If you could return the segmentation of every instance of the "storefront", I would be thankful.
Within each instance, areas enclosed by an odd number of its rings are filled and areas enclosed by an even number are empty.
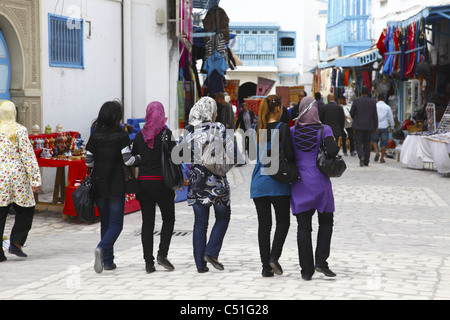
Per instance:
[[[398,118],[402,125],[406,138],[402,146],[400,161],[409,167],[418,169],[432,168],[443,174],[450,174],[450,144],[450,58],[448,54],[450,47],[450,5],[426,8],[417,14],[403,21],[390,21],[378,40],[377,47],[383,57],[383,61],[379,71],[381,77],[390,84],[389,95],[398,101]]]

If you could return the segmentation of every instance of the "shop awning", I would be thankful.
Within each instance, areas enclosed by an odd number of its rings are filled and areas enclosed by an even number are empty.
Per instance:
[[[342,57],[337,58],[331,61],[325,62],[318,64],[318,68],[323,69],[331,67],[360,67],[374,62],[378,60],[382,59],[382,57],[379,53],[378,49],[374,48],[366,50]]]
[[[424,18],[425,24],[429,25],[440,21],[443,19],[450,19],[450,5],[445,5],[443,6],[438,6],[428,7],[424,9],[415,15],[405,20],[401,21],[390,21],[386,24],[390,27],[392,26],[397,27],[405,27],[416,21],[421,20],[419,19]]]

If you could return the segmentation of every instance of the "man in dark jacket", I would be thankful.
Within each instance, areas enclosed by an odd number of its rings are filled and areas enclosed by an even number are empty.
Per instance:
[[[378,124],[378,117],[377,113],[376,102],[368,97],[369,89],[363,86],[362,91],[362,97],[354,100],[350,112],[353,122],[352,126],[355,131],[356,150],[360,159],[360,166],[368,166],[371,149],[371,141],[372,133],[377,130]]]
[[[337,144],[345,125],[345,114],[343,108],[335,102],[335,98],[333,94],[327,95],[328,103],[319,108],[319,116],[322,123],[327,125],[331,127]]]
[[[291,113],[290,119],[293,120],[295,120],[299,115],[299,106],[302,99],[307,96],[307,94],[305,90],[300,90],[298,94],[298,103],[292,108]]]

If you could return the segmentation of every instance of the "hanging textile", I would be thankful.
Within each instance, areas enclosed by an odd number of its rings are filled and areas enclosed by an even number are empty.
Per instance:
[[[412,50],[416,48],[415,44],[416,42],[416,22],[414,22],[407,28],[409,29],[408,42],[408,50]],[[409,54],[408,60],[408,64],[406,68],[405,76],[406,78],[410,78],[414,76],[414,69],[416,56],[416,52],[414,51]]]

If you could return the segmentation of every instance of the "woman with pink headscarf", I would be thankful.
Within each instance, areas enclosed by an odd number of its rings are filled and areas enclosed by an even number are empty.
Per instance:
[[[174,270],[174,267],[167,258],[175,221],[175,207],[174,200],[175,194],[173,190],[165,186],[162,176],[162,134],[166,126],[167,119],[165,116],[164,106],[159,102],[155,101],[148,104],[146,111],[145,123],[141,131],[136,135],[133,146],[133,155],[141,155],[138,178],[140,189],[136,196],[140,203],[143,221],[142,226],[141,238],[143,247],[143,252],[147,274],[155,271],[153,251],[153,235],[155,222],[156,204],[160,208],[162,219],[161,238],[157,258],[157,263],[169,270]],[[170,152],[176,144],[172,137],[172,133],[168,128],[167,130],[169,145]]]

